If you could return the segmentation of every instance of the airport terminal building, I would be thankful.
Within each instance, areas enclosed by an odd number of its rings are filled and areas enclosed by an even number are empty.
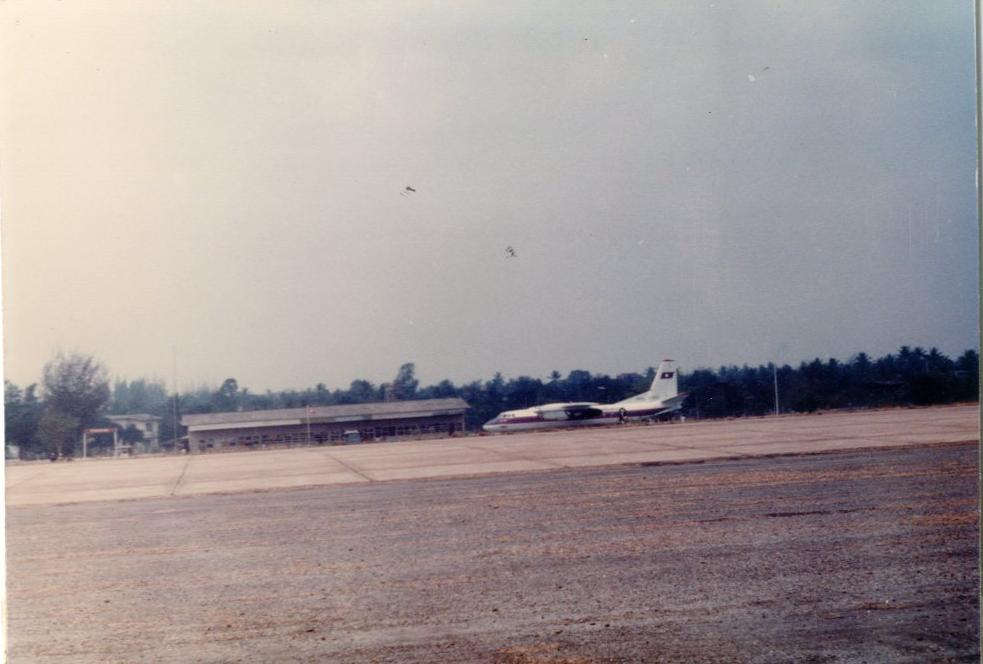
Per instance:
[[[190,451],[197,452],[301,445],[338,444],[347,442],[392,440],[401,438],[444,437],[464,430],[467,403],[459,398],[434,399],[268,410],[182,415],[181,424],[186,426]]]

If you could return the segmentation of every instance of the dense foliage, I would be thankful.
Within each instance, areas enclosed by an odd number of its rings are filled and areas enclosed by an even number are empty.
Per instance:
[[[545,379],[522,376],[506,380],[502,375],[458,386],[447,380],[420,388],[412,362],[401,366],[392,382],[377,386],[366,380],[353,380],[347,389],[330,389],[322,382],[310,389],[257,393],[241,387],[234,378],[226,379],[218,389],[202,386],[178,395],[177,402],[161,380],[115,381],[107,406],[91,412],[92,383],[99,384],[101,375],[80,385],[86,408],[58,408],[77,419],[73,421],[45,414],[46,401],[38,397],[34,384],[23,389],[5,382],[6,441],[29,453],[51,449],[45,436],[76,435],[77,427],[106,425],[105,413],[122,414],[145,413],[162,417],[161,440],[174,439],[174,418],[183,414],[376,402],[391,399],[419,399],[459,397],[469,403],[468,428],[475,429],[500,412],[549,402],[568,401],[614,402],[647,390],[656,370],[610,376],[574,369],[565,378],[555,371]],[[780,412],[809,412],[825,409],[941,404],[979,399],[978,352],[969,349],[954,361],[937,350],[903,347],[898,352],[874,360],[863,352],[846,361],[816,359],[793,366],[726,366],[715,369],[680,370],[679,389],[689,393],[681,412],[687,417],[710,418],[773,414],[777,378]]]
[[[41,387],[42,394],[39,399],[37,385],[33,384],[22,390],[14,384],[5,381],[5,437],[7,443],[17,445],[27,456],[41,456],[52,452],[59,455],[72,450],[83,429],[97,423],[110,395],[106,370],[94,357],[76,353],[67,354],[59,353],[44,366]]]

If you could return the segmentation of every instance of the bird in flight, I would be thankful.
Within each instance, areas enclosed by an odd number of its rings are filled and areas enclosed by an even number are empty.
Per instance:
[[[508,246],[505,251],[508,258],[513,258],[517,256],[516,252],[512,246]]]
[[[417,190],[411,186],[406,186],[404,190],[400,192],[401,197],[402,196],[407,196],[411,193],[416,193]]]

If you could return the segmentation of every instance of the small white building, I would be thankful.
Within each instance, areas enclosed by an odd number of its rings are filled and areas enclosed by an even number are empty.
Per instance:
[[[159,450],[159,441],[161,417],[145,414],[128,414],[124,415],[110,415],[106,418],[122,429],[132,426],[143,434],[144,444],[149,451],[155,451]]]

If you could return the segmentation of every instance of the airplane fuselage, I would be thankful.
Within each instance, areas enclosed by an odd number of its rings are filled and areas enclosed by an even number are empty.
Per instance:
[[[588,403],[574,405],[587,407],[569,410],[547,410],[551,406],[561,406],[567,404],[548,404],[544,406],[503,412],[483,426],[484,431],[499,433],[503,432],[586,426],[615,425],[628,421],[654,417],[673,410],[659,403],[641,403],[637,405]]]

